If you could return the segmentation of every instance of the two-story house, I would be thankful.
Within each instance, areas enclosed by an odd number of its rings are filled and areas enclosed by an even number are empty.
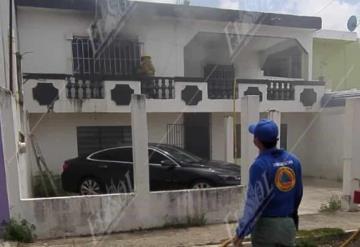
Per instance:
[[[108,8],[108,12],[100,12],[95,0],[50,0],[46,1],[26,0],[17,0],[17,27],[24,85],[24,96],[31,132],[36,136],[43,154],[50,167],[55,173],[59,173],[64,160],[103,148],[131,142],[130,94],[146,94],[149,132],[149,141],[167,143],[180,146],[205,158],[226,160],[226,140],[224,120],[227,116],[233,116],[236,123],[236,140],[240,140],[239,126],[241,117],[240,98],[246,95],[259,95],[261,112],[264,117],[269,109],[281,110],[281,146],[291,149],[303,160],[305,174],[313,175],[311,165],[312,154],[309,148],[311,137],[306,131],[316,113],[321,109],[320,102],[324,92],[324,82],[312,80],[313,33],[321,28],[321,18],[280,14],[251,12],[182,5],[119,1],[133,7],[123,15],[116,30],[95,58],[93,48],[97,45],[89,36],[89,28],[100,21],[106,21],[111,11],[111,1],[104,1]],[[143,56],[150,56],[155,72],[154,77],[140,77],[138,71]],[[237,142],[235,154],[239,155],[241,145]]]

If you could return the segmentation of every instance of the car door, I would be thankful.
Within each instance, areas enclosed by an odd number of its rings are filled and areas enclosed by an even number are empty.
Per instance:
[[[106,150],[99,153],[91,159],[96,162],[97,169],[100,175],[102,174],[104,186],[107,193],[118,193],[133,192],[133,170],[132,147],[122,147],[120,148],[115,148]]]
[[[170,190],[175,188],[173,181],[173,175],[174,171],[178,168],[178,165],[171,159],[167,156],[154,149],[149,149],[149,153],[150,183],[150,190],[153,191],[166,190]]]

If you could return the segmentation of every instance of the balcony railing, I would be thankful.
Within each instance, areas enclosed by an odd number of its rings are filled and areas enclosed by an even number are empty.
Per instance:
[[[66,88],[67,92],[66,94],[68,99],[102,99],[105,97],[104,93],[104,89],[103,82],[99,81],[93,80],[80,79],[72,77],[68,77],[67,80]]]
[[[63,74],[25,74],[23,77],[25,81],[24,99],[30,112],[40,112],[47,111],[49,106],[56,112],[74,112],[74,104],[73,99],[83,100],[82,104],[76,105],[76,111],[89,112],[128,112],[131,101],[131,94],[145,94],[149,100],[148,104],[149,112],[177,112],[185,110],[204,112],[228,112],[233,110],[232,98],[233,92],[229,87],[225,95],[220,95],[224,92],[219,89],[217,99],[209,97],[213,90],[203,78],[175,77],[165,77],[129,78],[109,76],[94,77]],[[240,104],[240,98],[247,95],[258,95],[263,109],[274,108],[287,112],[302,112],[305,106],[307,111],[317,111],[325,91],[324,82],[318,81],[308,81],[296,80],[292,81],[237,79],[236,102]],[[92,101],[84,99],[102,99]]]
[[[295,90],[294,86],[295,85],[290,82],[286,81],[271,81],[267,82],[267,99],[270,100],[294,100],[295,98]]]
[[[175,95],[175,83],[174,78],[168,77],[148,77],[140,79],[141,83],[141,90],[142,94],[146,95],[147,98],[152,99],[174,99]]]

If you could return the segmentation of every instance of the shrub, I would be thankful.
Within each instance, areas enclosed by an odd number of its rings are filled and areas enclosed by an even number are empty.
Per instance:
[[[333,194],[327,203],[322,204],[320,208],[320,212],[324,212],[328,213],[335,212],[341,209],[341,200],[339,196]]]
[[[35,233],[34,235],[35,228],[36,227],[25,220],[21,220],[20,222],[15,219],[11,219],[7,222],[3,224],[4,228],[3,232],[3,236],[4,240],[9,241],[16,241],[24,243],[32,243],[36,237]]]

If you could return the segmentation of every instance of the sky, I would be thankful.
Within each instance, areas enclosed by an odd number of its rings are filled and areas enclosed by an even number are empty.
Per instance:
[[[190,0],[191,4],[192,5],[216,7],[227,9],[237,9],[255,11],[280,13],[289,14],[303,15],[318,16],[322,17],[323,23],[323,29],[327,29],[347,31],[347,21],[350,16],[355,15],[360,19],[360,0]],[[176,3],[177,0],[143,0],[141,1],[171,3]],[[360,28],[356,31],[360,30]]]

